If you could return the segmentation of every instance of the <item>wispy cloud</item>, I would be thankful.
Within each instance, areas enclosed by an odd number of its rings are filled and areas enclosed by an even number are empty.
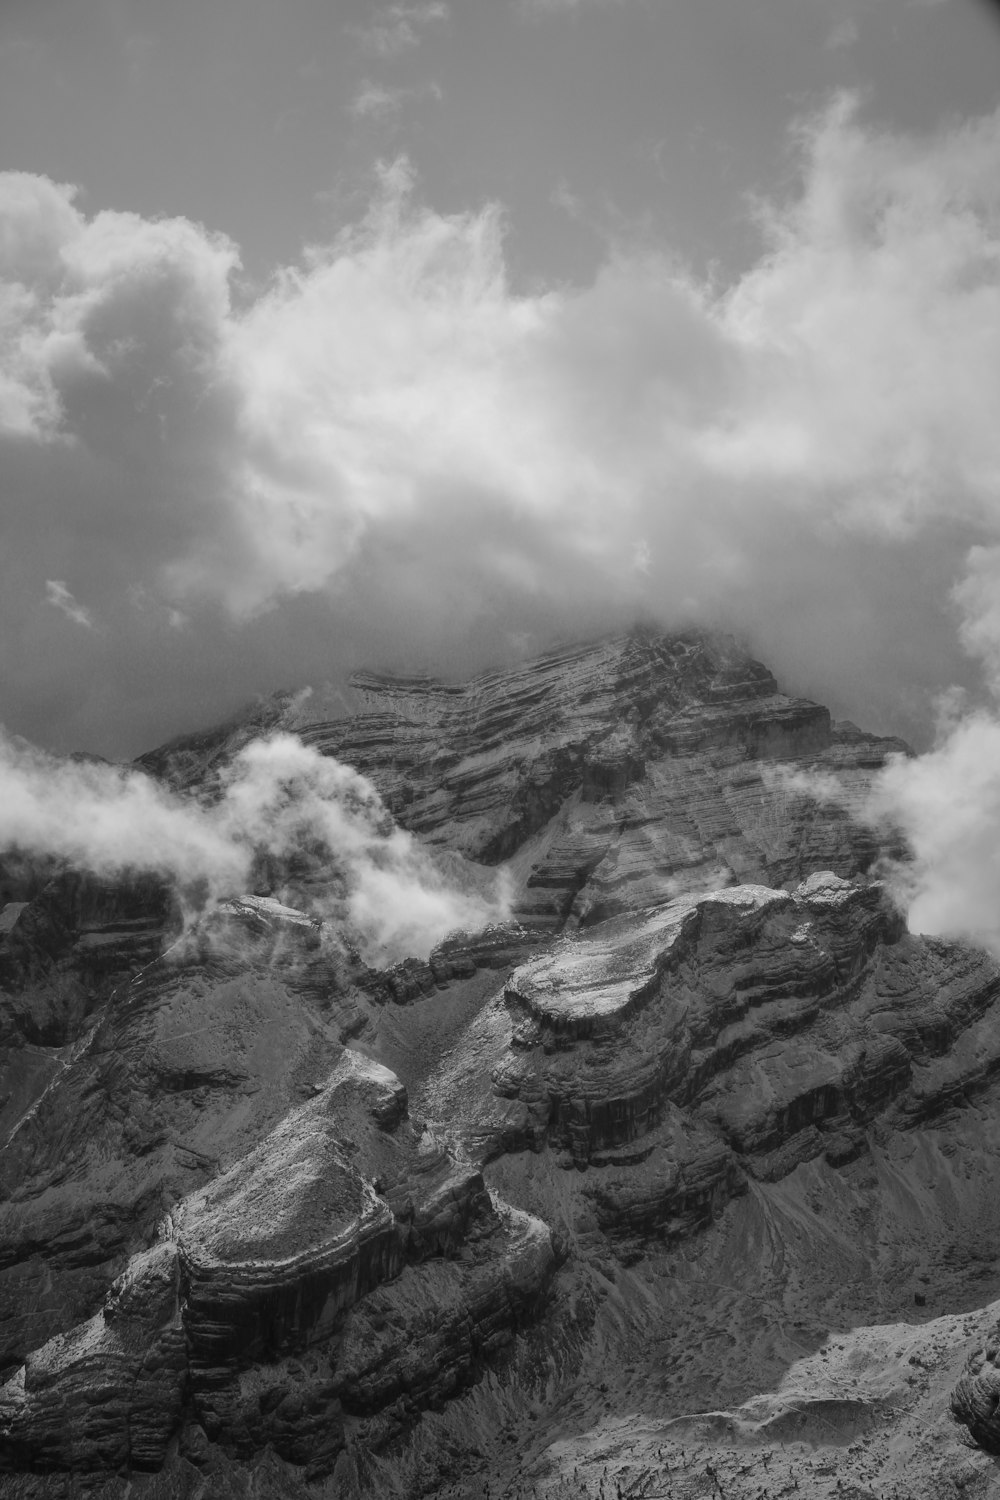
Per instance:
[[[857,20],[852,16],[846,16],[837,21],[831,29],[826,40],[826,47],[832,50],[845,50],[854,46],[859,40],[860,30]]]
[[[366,79],[349,106],[349,113],[357,119],[381,122],[395,118],[406,104],[426,99],[440,102],[443,96],[440,86],[433,82],[416,87],[391,87]]]
[[[362,45],[370,54],[385,59],[394,58],[420,44],[422,30],[433,24],[446,21],[450,15],[450,6],[442,0],[427,0],[427,3],[393,4],[377,10],[368,26],[355,29],[354,33]]]
[[[59,580],[45,580],[45,595],[47,602],[59,610],[68,618],[76,624],[88,628],[93,628],[94,622],[92,616],[88,610],[78,603],[64,582]]]
[[[405,96],[404,91],[398,88],[391,88],[366,80],[349,106],[349,112],[357,118],[384,119],[393,115],[399,110]]]
[[[519,0],[519,9],[525,16],[577,12],[587,9],[596,9],[601,6],[607,7],[626,3],[626,0]]]

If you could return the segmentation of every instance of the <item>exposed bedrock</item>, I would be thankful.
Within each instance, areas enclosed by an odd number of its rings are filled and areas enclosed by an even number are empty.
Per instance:
[[[387,1068],[346,1051],[317,1096],[288,1114],[262,1145],[178,1205],[166,1222],[166,1241],[132,1258],[95,1316],[31,1354],[0,1393],[0,1460],[10,1468],[55,1469],[158,1468],[185,1412],[222,1450],[243,1458],[271,1443],[284,1458],[321,1473],[342,1448],[342,1410],[369,1416],[394,1403],[397,1428],[471,1381],[541,1303],[557,1261],[548,1230],[541,1222],[492,1202],[478,1170],[457,1164],[428,1132],[408,1119],[405,1090]]]
[[[1000,981],[996,963],[986,954],[910,937],[880,888],[820,872],[792,892],[737,886],[631,918],[618,918],[561,941],[514,972],[476,1039],[479,1085],[469,1072],[444,1069],[427,1094],[484,1163],[503,1153],[549,1148],[568,1165],[590,1169],[585,1190],[609,1234],[649,1232],[672,1240],[704,1226],[748,1179],[779,1182],[801,1163],[818,1159],[840,1168],[868,1150],[871,1131],[914,1129],[990,1083],[1000,1065],[996,1010]]]
[[[290,1112],[258,1149],[183,1203],[176,1220],[191,1324],[193,1358],[200,1368],[273,1356],[329,1336],[345,1309],[379,1282],[398,1274],[407,1260],[456,1251],[472,1218],[489,1204],[479,1172],[456,1165],[443,1149],[405,1118],[405,1091],[389,1071],[348,1051],[317,1098]]]
[[[101,1310],[88,1321],[56,1337],[28,1357],[24,1365],[0,1391],[0,1469],[95,1471],[127,1469],[152,1470],[162,1467],[168,1443],[179,1425],[186,1384],[185,1334],[181,1324],[176,1246],[165,1242],[134,1258],[112,1287]]]
[[[640,631],[618,639],[565,651],[460,685],[362,675],[353,684],[360,711],[350,718],[326,723],[309,723],[307,703],[293,726],[308,742],[355,765],[373,779],[399,820],[429,840],[490,863],[513,858],[516,915],[523,925],[550,932],[568,920],[590,922],[727,879],[795,882],[820,867],[848,876],[869,867],[881,846],[874,832],[851,815],[863,799],[873,771],[903,744],[832,725],[826,708],[780,694],[770,673],[726,637],[695,633],[671,637]],[[840,780],[844,797],[823,803],[771,773],[781,760],[814,767]]]
[[[143,759],[144,766],[180,786],[205,785],[257,727],[289,729],[317,748],[358,768],[374,782],[398,821],[435,846],[490,864],[511,860],[516,916],[523,925],[545,933],[667,900],[684,889],[703,890],[734,881],[792,885],[821,867],[846,877],[868,869],[887,841],[858,818],[873,772],[905,744],[832,723],[825,707],[780,693],[770,672],[725,635],[693,631],[672,635],[638,629],[618,638],[565,649],[461,683],[358,673],[335,718],[323,718],[323,696],[281,695],[215,731],[179,739]],[[841,787],[837,799],[818,799],[780,775],[782,762],[821,772]]]
[[[147,769],[201,796],[254,733],[288,729],[366,773],[456,883],[493,881],[467,861],[506,862],[513,920],[375,972],[298,906],[289,870],[261,854],[250,894],[232,897],[156,960],[175,925],[163,888],[14,870],[0,928],[0,1413],[2,1487],[31,1500],[60,1500],[79,1481],[105,1500],[175,1496],[422,1495],[516,1491],[521,1457],[631,1413],[671,1420],[776,1389],[783,1367],[839,1328],[916,1317],[939,1296],[972,1308],[995,1271],[1000,1100],[1000,969],[986,953],[910,935],[870,872],[899,849],[892,834],[865,821],[871,777],[901,745],[834,723],[820,706],[781,695],[769,673],[722,637],[637,632],[457,684],[359,676],[346,717],[321,697],[280,696],[214,731],[177,741],[144,759]],[[958,1386],[955,1403],[989,1440],[997,1356],[988,1352]],[[300,875],[303,900],[335,878],[317,857]]]
[[[669,1104],[660,1123],[637,1141],[625,1146],[594,1152],[584,1187],[584,1196],[593,1207],[599,1227],[612,1238],[631,1239],[637,1236],[669,1243],[683,1240],[708,1227],[730,1200],[746,1191],[747,1177],[733,1153],[717,1134]]]
[[[157,877],[137,875],[126,880],[110,880],[68,870],[50,879],[30,901],[10,903],[0,914],[0,1046],[26,1043],[51,1047],[73,1041],[97,1004],[119,983],[159,956],[168,933],[177,920],[173,895],[167,884]]]
[[[965,1424],[976,1443],[991,1454],[1000,1455],[1000,1324],[998,1324],[984,1343],[970,1354],[964,1372],[952,1395],[951,1408],[956,1419]]]
[[[346,1040],[364,1026],[364,1000],[340,971],[340,959],[290,951],[287,962],[253,963],[244,946],[235,957],[209,957],[203,962],[159,961],[103,1003],[80,1039],[58,1048],[11,1047],[5,1054],[2,1078],[8,1091],[0,1112],[4,1133],[0,1164],[0,1369],[19,1362],[50,1335],[96,1313],[109,1283],[134,1252],[147,1245],[168,1207],[259,1143],[273,1126],[329,1073]]]
[[[734,887],[695,902],[683,900],[642,920],[616,919],[586,938],[570,940],[515,972],[504,993],[513,1021],[511,1053],[493,1072],[496,1094],[523,1103],[527,1134],[567,1147],[581,1165],[602,1148],[622,1146],[657,1126],[667,1105],[693,1106],[733,1068],[779,1038],[789,1039],[811,1027],[828,1011],[842,1009],[859,990],[874,952],[899,940],[901,924],[876,887],[855,887],[830,876],[808,882],[794,895],[761,887]],[[775,1063],[756,1112],[741,1095],[730,1122],[721,1099],[715,1119],[740,1154],[770,1149],[801,1128],[831,1115],[863,1116],[872,1094],[871,1069],[854,1059],[799,1075],[786,1047]]]
[[[11,1030],[0,1057],[0,1374],[18,1364],[50,1335],[96,1314],[110,1281],[151,1237],[165,1210],[260,1143],[289,1110],[321,1086],[345,1043],[364,1029],[375,1006],[441,989],[525,953],[525,935],[512,927],[443,944],[427,964],[416,960],[381,973],[371,971],[350,954],[320,942],[315,922],[269,898],[250,896],[229,901],[179,945],[108,995],[80,980],[71,955],[64,970],[50,970],[37,987],[9,998],[8,1015],[25,996],[77,997],[77,1018],[68,1041],[40,1045]],[[92,891],[71,908],[70,932],[84,915],[109,910]],[[128,883],[110,914],[116,921],[138,895]]]
[[[481,970],[508,970],[527,956],[538,944],[537,935],[521,927],[514,921],[491,926],[480,933],[449,938],[435,948],[426,960],[408,958],[382,970],[368,972],[360,981],[367,993],[379,1003],[405,1004],[425,997],[458,981],[471,978]]]
[[[348,721],[302,725],[303,738],[367,771],[397,814],[413,828],[489,862],[506,858],[550,819],[567,796],[578,791],[586,802],[620,795],[644,777],[649,759],[738,744],[747,756],[823,748],[830,739],[830,714],[818,705],[782,697],[771,674],[725,638],[695,634],[671,637],[636,631],[627,637],[557,652],[518,668],[487,674],[461,685],[445,685],[429,679],[399,679],[366,674],[352,680],[362,711]]]

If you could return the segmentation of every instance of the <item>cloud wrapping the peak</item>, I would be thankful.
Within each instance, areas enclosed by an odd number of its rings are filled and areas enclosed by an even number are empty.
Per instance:
[[[382,658],[443,652],[502,653],[517,638],[606,628],[642,614],[742,629],[781,674],[878,722],[921,723],[931,691],[961,658],[954,611],[965,611],[967,641],[983,631],[992,609],[983,558],[1000,545],[1000,235],[1000,114],[915,139],[866,126],[845,97],[798,130],[799,179],[785,201],[759,206],[764,252],[732,286],[718,286],[679,263],[667,247],[617,245],[589,284],[524,290],[511,284],[498,205],[442,214],[422,204],[406,162],[386,165],[369,213],[251,298],[240,284],[237,247],[199,225],[108,210],[86,217],[69,188],[21,173],[0,174],[0,454],[11,477],[7,509],[18,565],[0,563],[1,661],[15,701],[64,733],[106,725],[155,690],[142,663],[158,660],[156,692],[181,695],[193,669],[229,680],[243,639],[294,682],[369,640]],[[84,600],[100,630],[75,632],[43,603],[46,579]],[[103,687],[69,711],[63,685],[82,677]]]
[[[312,868],[306,899],[310,912],[326,920],[329,941],[348,940],[371,963],[382,964],[409,955],[425,957],[443,938],[457,930],[477,930],[509,915],[503,879],[458,882],[454,873],[446,874],[412,835],[395,826],[373,785],[355,770],[283,734],[250,742],[222,773],[218,797],[210,803],[174,793],[143,772],[95,762],[59,760],[0,734],[0,850],[54,857],[108,878],[130,871],[155,871],[175,883],[184,902],[200,911],[247,891],[261,856]]]

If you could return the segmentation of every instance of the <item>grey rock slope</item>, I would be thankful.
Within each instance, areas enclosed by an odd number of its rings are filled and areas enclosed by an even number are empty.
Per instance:
[[[909,935],[875,876],[894,842],[857,819],[873,770],[904,746],[832,724],[824,708],[781,695],[769,673],[723,638],[636,633],[458,684],[359,677],[356,714],[326,722],[291,694],[143,758],[148,771],[200,792],[255,733],[284,728],[369,775],[398,819],[450,860],[508,866],[517,920],[377,973],[323,941],[314,922],[261,893],[228,902],[200,941],[170,947],[178,925],[170,891],[153,879],[104,884],[69,870],[42,881],[21,869],[0,922],[0,1484],[12,1495],[280,1496],[716,1494],[982,1495],[993,1493],[994,1354],[982,1305],[997,1294],[1000,970],[987,954]],[[817,801],[803,772],[819,773],[838,795]]]

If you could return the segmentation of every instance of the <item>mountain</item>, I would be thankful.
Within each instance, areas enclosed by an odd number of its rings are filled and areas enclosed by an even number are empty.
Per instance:
[[[822,706],[783,695],[769,672],[726,637],[638,631],[458,683],[359,674],[347,704],[283,693],[214,730],[176,739],[139,762],[166,786],[210,805],[234,757],[257,736],[282,730],[361,772],[451,878],[473,884],[502,868],[510,891],[510,919],[377,969],[347,942],[331,943],[308,903],[315,873],[260,859],[252,892],[234,892],[188,931],[174,889],[156,875],[101,880],[80,870],[7,862],[0,932],[0,1466],[11,1496],[352,1496],[552,1497],[983,1496],[998,1492],[999,1393],[996,1157],[1000,1148],[1000,966],[979,950],[909,934],[879,876],[904,846],[862,816],[872,776],[905,745],[832,721]]]

